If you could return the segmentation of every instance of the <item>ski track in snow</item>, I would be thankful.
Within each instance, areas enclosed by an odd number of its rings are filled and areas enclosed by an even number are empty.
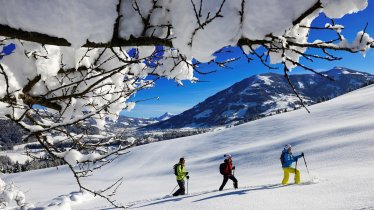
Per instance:
[[[177,201],[182,199],[196,197],[200,196],[201,197],[205,195],[207,196],[213,193],[216,194],[215,197],[224,196],[224,194],[243,194],[247,192],[258,190],[266,190],[278,188],[283,187],[298,187],[307,185],[318,184],[319,182],[320,181],[316,181],[310,180],[312,181],[303,182],[297,185],[293,184],[283,185],[279,183],[270,184],[266,185],[252,186],[238,187],[238,189],[228,188],[221,191],[217,190],[204,191],[200,192],[191,193],[184,195],[180,196],[176,196],[168,195],[162,197],[142,200],[131,202],[124,206],[128,206],[131,210],[131,208],[139,208],[156,204],[159,202]],[[193,201],[194,202],[200,201],[208,199],[209,198],[203,198]]]
[[[160,197],[141,200],[130,202],[122,205],[130,209],[135,209],[155,205],[166,202],[179,201],[185,199],[193,198],[198,197],[204,197],[199,199],[196,198],[193,202],[197,202],[209,199],[211,197],[218,197],[233,194],[245,194],[252,191],[261,190],[269,190],[284,187],[300,187],[308,185],[318,184],[320,180],[310,180],[310,181],[299,183],[301,184],[296,185],[292,183],[287,185],[283,185],[279,183],[255,186],[250,186],[238,187],[238,189],[230,188],[225,189],[221,191],[217,190],[212,190],[190,193],[180,196],[176,196],[168,195]],[[106,205],[98,208],[102,209],[106,208],[110,208],[110,206]],[[216,195],[210,195],[214,193]]]

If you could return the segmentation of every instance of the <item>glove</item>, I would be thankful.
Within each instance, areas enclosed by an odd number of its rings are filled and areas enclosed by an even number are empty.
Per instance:
[[[186,176],[187,179],[189,179],[189,176]]]
[[[301,156],[304,157],[304,152],[303,153],[302,151]]]
[[[189,172],[186,172],[185,175],[187,176]]]
[[[235,170],[235,166],[234,167],[233,165],[232,170]]]

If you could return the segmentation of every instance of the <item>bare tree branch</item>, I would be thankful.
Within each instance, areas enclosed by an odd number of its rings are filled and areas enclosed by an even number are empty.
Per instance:
[[[308,16],[317,10],[323,8],[322,4],[320,0],[317,0],[315,4],[303,13],[296,19],[292,22],[294,26],[298,24]]]

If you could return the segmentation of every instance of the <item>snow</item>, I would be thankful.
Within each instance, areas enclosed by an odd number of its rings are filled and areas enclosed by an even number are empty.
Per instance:
[[[175,116],[175,115],[169,112],[167,112],[162,115],[153,119],[155,119],[154,123],[155,122],[167,120],[174,116]]]
[[[252,87],[256,87],[254,86],[259,84],[257,83],[254,84],[250,86],[248,86],[239,93],[241,95],[242,94],[246,95],[250,95],[253,94]]]
[[[305,88],[303,83],[302,82],[298,82],[299,89],[300,88],[302,89]]]
[[[125,140],[131,144],[133,144],[136,140],[136,138],[132,137],[130,137]]]
[[[208,116],[214,111],[212,109],[208,109],[206,110],[205,110],[202,112],[194,116],[195,119],[204,118],[210,117]]]
[[[257,103],[253,102],[248,102],[244,103],[240,101],[239,102],[233,103],[229,103],[226,105],[230,108],[229,109],[223,112],[222,115],[222,116],[226,116],[228,119],[232,119],[244,117],[247,112],[249,107],[253,107],[257,105]],[[242,92],[244,92],[243,90]]]
[[[88,40],[99,42],[105,42],[111,38],[113,33],[113,24],[107,24],[110,23],[114,23],[116,17],[116,0],[99,1],[85,0],[57,0],[52,3],[48,0],[42,0],[34,2],[21,0],[14,0],[12,1],[3,2],[0,11],[1,15],[0,19],[0,23],[5,25],[9,24],[16,28],[20,28],[29,31],[34,31],[60,37],[65,37],[76,47],[82,46]],[[100,7],[100,11],[96,10]]]
[[[245,108],[238,110],[235,114],[235,116],[240,117],[244,117],[247,112],[247,106],[245,106]]]
[[[272,95],[271,100],[264,102],[264,105],[269,105],[269,103],[272,107],[266,111],[262,113],[266,115],[281,109],[282,110],[286,108],[288,108],[292,109],[294,107],[290,107],[289,104],[296,104],[294,103],[300,100],[293,94],[289,95],[279,94],[277,96],[273,96]],[[308,98],[303,98],[304,102],[308,102]]]
[[[17,189],[17,187],[13,184],[7,184],[3,181],[0,178],[0,208],[3,209],[10,204],[13,204],[13,201],[21,206],[23,206],[34,207],[26,202],[25,198],[25,194],[21,191]]]
[[[67,195],[60,196],[56,198],[54,198],[50,204],[46,207],[42,208],[44,210],[70,210],[72,206],[85,202],[86,202],[94,198],[95,197],[91,194],[85,191],[81,192],[74,192],[70,193]]]
[[[28,144],[23,144],[21,145],[17,145],[13,147],[13,150],[4,151],[0,151],[0,156],[6,156],[10,158],[14,163],[18,161],[20,164],[24,164],[27,160],[31,160],[31,158],[25,154],[25,146]]]
[[[158,8],[153,9],[153,1],[145,0],[136,4],[132,1],[126,0],[121,4],[120,15],[119,33],[121,38],[128,39],[132,37],[150,36],[165,38],[168,34],[168,27],[154,27],[150,30],[145,31],[142,18],[149,17],[151,26],[163,26],[171,24],[173,28],[171,36],[173,44],[188,60],[195,58],[200,61],[207,62],[214,58],[213,53],[226,46],[236,45],[240,38],[245,37],[252,40],[263,39],[267,35],[281,36],[285,31],[290,30],[286,33],[294,35],[298,33],[297,39],[307,41],[305,36],[309,29],[296,27],[292,29],[292,22],[316,2],[308,0],[300,0],[296,2],[291,0],[276,1],[272,0],[248,0],[242,5],[242,0],[231,0],[224,3],[220,11],[221,1],[157,1]],[[75,47],[82,46],[87,40],[95,42],[109,42],[113,34],[113,26],[117,17],[116,7],[119,1],[113,0],[103,1],[81,0],[77,1],[71,0],[58,0],[54,2],[43,0],[36,2],[32,2],[21,0],[3,2],[0,12],[0,24],[9,25],[15,28],[20,28],[26,31],[35,31],[53,36],[66,38]],[[303,23],[307,25],[323,11],[329,18],[340,18],[346,14],[354,13],[367,8],[368,0],[322,0],[323,7],[307,17]],[[199,22],[204,23],[206,19],[212,18],[218,11],[220,16],[206,25],[203,30],[194,30],[199,27]],[[192,2],[198,9],[202,3],[200,21],[195,17]],[[277,53],[272,53],[272,62],[279,62]],[[299,59],[295,54],[288,52],[287,57]],[[239,16],[243,5],[244,17]],[[151,52],[148,48],[144,51]],[[285,38],[283,44],[287,44]]]
[[[350,14],[355,13],[367,7],[368,3],[366,0],[347,1],[343,0],[324,0],[322,1],[324,8],[324,12],[328,17],[333,18],[340,18],[344,16],[346,14]]]
[[[47,56],[48,54],[49,58],[41,58],[36,61],[37,71],[38,74],[41,75],[43,81],[47,80],[48,78],[56,76],[58,72],[60,69],[60,63],[61,53],[59,49],[59,47],[53,46],[48,46],[50,45],[46,46],[46,51],[48,51]]]
[[[161,209],[318,209],[374,209],[374,181],[372,164],[374,164],[374,144],[373,137],[374,115],[371,108],[374,101],[374,86],[370,86],[310,107],[311,113],[301,110],[276,115],[231,128],[219,130],[199,135],[145,145],[132,148],[131,152],[121,157],[84,182],[95,189],[101,189],[120,177],[124,176],[124,184],[117,192],[116,199],[126,205],[133,204],[131,208],[156,210]],[[37,207],[46,207],[60,197],[71,195],[77,188],[72,176],[66,167],[59,167],[58,171],[54,168],[6,175],[1,178],[8,183],[12,181],[21,187],[23,191],[28,191],[26,199]],[[304,152],[310,173],[310,179],[303,161],[299,161],[298,167],[301,171],[302,185],[292,185],[284,187],[279,185],[283,175],[279,161],[280,153],[285,143],[291,143],[295,155]],[[171,166],[182,156],[186,157],[186,170],[190,172],[189,195],[178,197],[166,197],[176,184]],[[232,154],[236,170],[235,175],[239,181],[239,190],[232,190],[230,180],[222,193],[217,190],[222,180],[217,168],[226,153]],[[109,204],[98,198],[82,198],[79,204],[67,200],[72,209],[98,209],[109,208]]]
[[[341,33],[342,29],[344,29],[344,26],[338,24],[332,25],[330,23],[326,23],[325,26],[325,28],[328,28],[333,30],[339,33]]]
[[[127,104],[127,111],[130,111],[135,108],[136,103],[134,102],[130,102],[128,103]]]
[[[232,110],[231,109],[227,110],[221,113],[223,114],[220,115],[230,118],[235,118],[236,116],[236,110]]]
[[[101,155],[97,153],[83,154],[78,151],[74,149],[70,149],[69,151],[63,152],[57,153],[59,152],[53,152],[53,154],[61,158],[65,158],[63,159],[72,166],[76,166],[77,164],[82,162],[89,161],[94,162],[102,157]]]
[[[343,39],[338,45],[342,47],[346,47],[357,50],[357,51],[361,51],[361,55],[362,53],[364,57],[367,49],[370,49],[370,43],[374,43],[374,39],[370,37],[367,33],[365,33],[362,31],[361,31],[357,33],[355,40],[351,43],[349,43],[343,36]]]
[[[366,75],[364,73],[356,72],[353,73],[349,72],[349,74],[356,75]]]
[[[263,81],[265,83],[263,84],[270,85],[274,82],[270,79],[270,77],[269,76],[258,75],[257,77],[258,79]]]
[[[23,154],[18,151],[1,151],[0,154],[0,156],[6,156],[10,158],[14,163],[17,162],[21,163],[19,164],[24,164],[27,160],[31,160],[31,158],[25,154]]]

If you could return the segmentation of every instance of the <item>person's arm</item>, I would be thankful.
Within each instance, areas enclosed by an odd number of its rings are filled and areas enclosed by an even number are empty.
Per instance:
[[[296,161],[300,158],[304,156],[304,155],[303,151],[301,154],[295,157],[296,159]]]
[[[182,172],[183,176],[188,179],[189,179],[189,178],[188,174],[190,173],[185,171],[185,167],[183,167]]]

